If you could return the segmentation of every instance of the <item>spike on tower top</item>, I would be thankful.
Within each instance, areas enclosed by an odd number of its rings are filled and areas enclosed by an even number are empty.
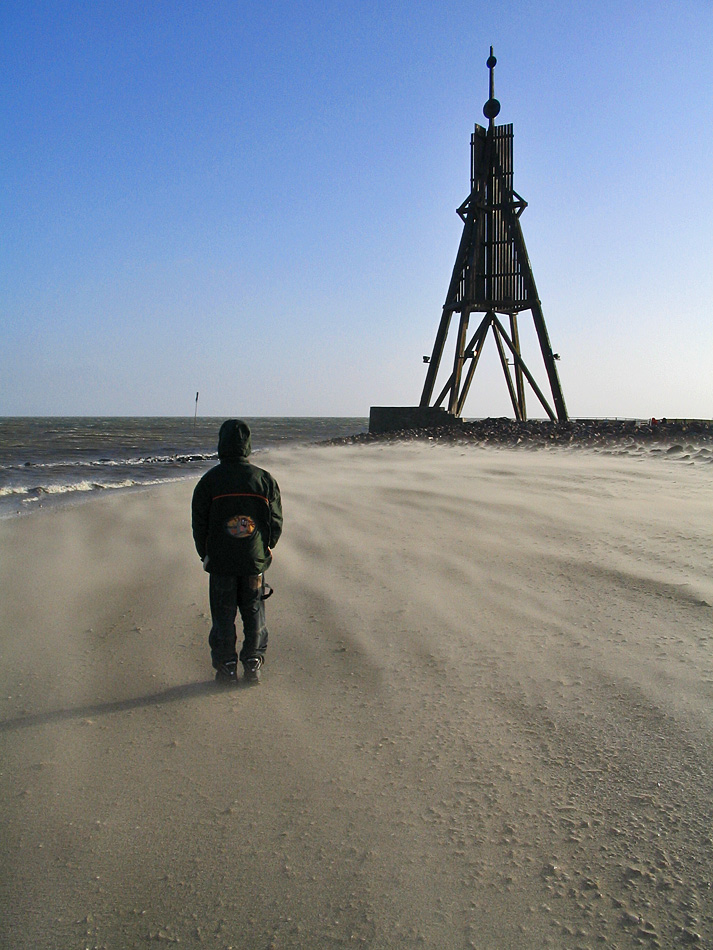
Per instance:
[[[499,102],[494,95],[494,68],[497,63],[497,60],[493,53],[493,48],[491,45],[490,50],[490,55],[486,63],[489,70],[489,98],[483,107],[483,113],[485,117],[489,119],[489,124],[492,128],[495,119],[498,115],[501,107]]]

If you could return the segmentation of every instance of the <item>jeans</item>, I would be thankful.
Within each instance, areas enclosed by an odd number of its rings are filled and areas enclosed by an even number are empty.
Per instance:
[[[265,606],[262,597],[264,590],[264,576],[236,576],[210,573],[209,593],[212,622],[209,641],[213,666],[217,668],[220,664],[239,659],[243,662],[254,657],[264,658],[268,640],[268,631],[265,618]],[[236,651],[237,638],[235,621],[239,609],[243,627],[243,642],[239,657]]]

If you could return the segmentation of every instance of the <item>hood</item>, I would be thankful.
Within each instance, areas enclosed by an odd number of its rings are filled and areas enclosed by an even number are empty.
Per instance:
[[[235,419],[225,420],[219,431],[218,450],[218,455],[221,460],[233,460],[245,458],[251,454],[251,432],[249,427],[245,422]]]

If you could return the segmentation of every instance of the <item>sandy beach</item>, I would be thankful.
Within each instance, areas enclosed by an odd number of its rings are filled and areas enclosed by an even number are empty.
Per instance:
[[[262,685],[227,689],[215,685],[208,655],[208,589],[190,534],[192,479],[0,522],[0,946],[17,950],[143,947],[154,943],[215,948],[548,948],[713,947],[713,464],[588,451],[487,449],[414,443],[284,449],[263,457],[282,487],[286,524],[269,577],[276,593],[268,603],[269,653]]]

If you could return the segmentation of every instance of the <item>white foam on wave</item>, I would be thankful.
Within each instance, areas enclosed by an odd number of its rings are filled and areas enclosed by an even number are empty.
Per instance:
[[[69,483],[50,485],[22,486],[5,486],[0,489],[0,498],[18,497],[23,503],[30,503],[39,501],[44,496],[56,496],[69,495],[73,493],[86,493],[94,491],[119,490],[150,487],[181,480],[180,477],[170,478],[144,479],[139,480],[131,479],[125,479],[113,482],[101,482],[85,480]]]

